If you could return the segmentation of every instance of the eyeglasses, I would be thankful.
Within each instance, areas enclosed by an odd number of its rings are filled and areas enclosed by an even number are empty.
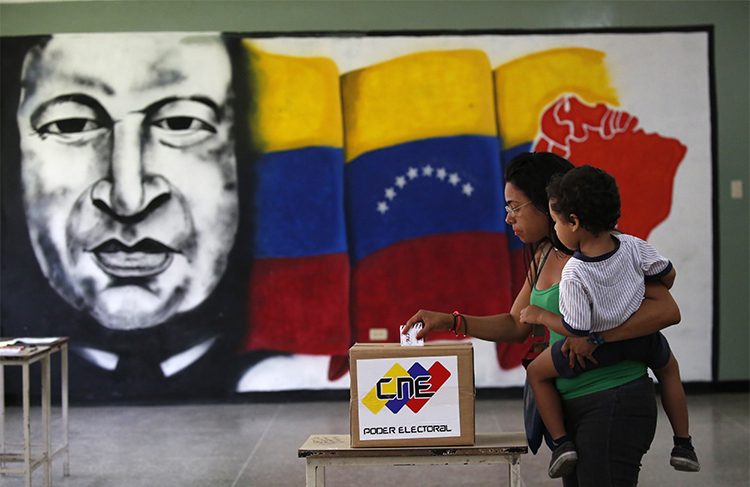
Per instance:
[[[514,208],[513,208],[507,205],[505,207],[506,212],[511,215],[515,217],[517,212],[522,208],[532,203],[532,201],[530,201]]]

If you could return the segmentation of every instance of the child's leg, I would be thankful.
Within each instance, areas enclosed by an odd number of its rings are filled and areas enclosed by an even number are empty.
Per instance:
[[[532,361],[527,370],[527,380],[532,389],[538,410],[543,421],[552,438],[556,440],[566,435],[561,400],[554,381],[559,375],[554,365],[550,347],[543,351],[537,358]]]
[[[689,434],[689,424],[687,404],[679,373],[679,366],[674,356],[670,353],[670,357],[666,366],[658,369],[652,369],[659,380],[661,388],[662,404],[670,422],[674,433],[674,447],[670,456],[670,464],[678,471],[696,472],[700,471],[700,465]]]
[[[673,430],[674,436],[684,438],[689,438],[689,425],[688,410],[685,395],[680,376],[679,366],[673,354],[670,353],[670,357],[667,365],[662,368],[653,371],[659,381],[661,392],[662,406],[669,420]]]

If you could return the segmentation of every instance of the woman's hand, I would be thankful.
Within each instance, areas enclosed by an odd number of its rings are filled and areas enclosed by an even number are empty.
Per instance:
[[[411,318],[407,322],[402,333],[406,334],[413,325],[418,322],[423,322],[423,329],[417,334],[417,338],[424,339],[430,331],[450,330],[453,328],[454,316],[451,314],[425,310],[420,310]]]
[[[588,337],[568,337],[563,344],[561,349],[563,354],[568,357],[571,368],[575,366],[576,362],[583,368],[585,369],[585,358],[598,365],[598,363],[591,353],[596,349],[596,345],[588,343]]]

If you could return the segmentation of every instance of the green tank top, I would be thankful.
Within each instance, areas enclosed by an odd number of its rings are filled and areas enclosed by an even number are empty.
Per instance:
[[[557,388],[563,399],[570,399],[613,388],[625,384],[646,374],[647,367],[644,363],[626,360],[610,366],[597,369],[587,372],[574,379],[557,378],[556,382]],[[561,315],[559,307],[559,283],[543,290],[537,290],[535,282],[531,292],[530,304],[535,305],[559,315]],[[566,338],[550,330],[550,343]],[[546,260],[546,256],[539,269],[539,274]]]

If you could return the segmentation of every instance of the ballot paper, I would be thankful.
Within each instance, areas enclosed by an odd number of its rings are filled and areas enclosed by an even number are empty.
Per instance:
[[[423,322],[416,322],[405,335],[403,332],[405,325],[400,325],[400,337],[402,346],[424,346],[424,339],[417,338],[418,332],[422,330],[423,326]]]

